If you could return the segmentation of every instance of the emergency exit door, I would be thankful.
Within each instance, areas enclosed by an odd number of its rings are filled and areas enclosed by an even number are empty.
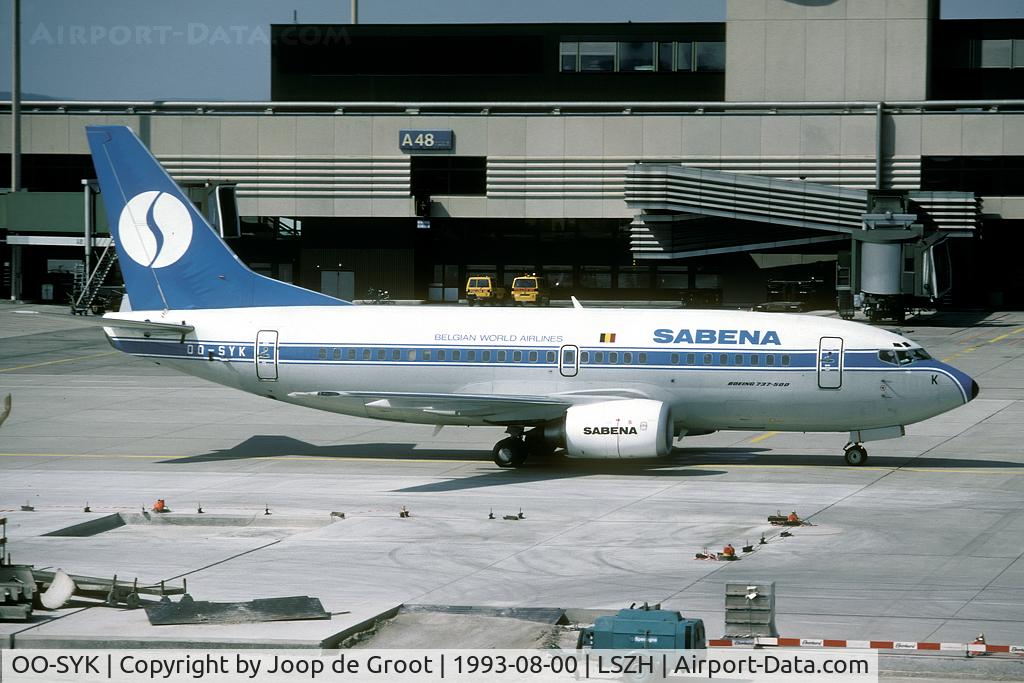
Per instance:
[[[579,348],[574,345],[565,345],[561,347],[559,354],[559,369],[561,374],[566,377],[573,377],[579,372]]]
[[[257,376],[260,381],[276,381],[278,377],[278,332],[271,330],[262,330],[257,333],[255,359]]]
[[[843,339],[836,337],[821,337],[819,344],[817,363],[818,387],[824,389],[839,389],[842,385],[843,357]]]

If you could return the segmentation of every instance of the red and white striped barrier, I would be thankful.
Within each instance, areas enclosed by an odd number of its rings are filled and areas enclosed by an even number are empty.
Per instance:
[[[912,650],[921,651],[945,651],[975,653],[995,653],[1024,655],[1024,645],[992,645],[984,643],[942,643],[881,640],[860,640],[814,639],[775,637],[755,637],[757,638],[713,639],[707,642],[708,648],[764,646],[790,647],[827,648],[883,649],[906,651]]]

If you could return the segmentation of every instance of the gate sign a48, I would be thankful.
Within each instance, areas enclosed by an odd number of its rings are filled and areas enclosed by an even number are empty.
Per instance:
[[[432,129],[428,130],[418,129],[400,129],[399,134],[399,146],[402,151],[422,151],[426,150],[449,151],[453,149],[454,135],[452,129]]]

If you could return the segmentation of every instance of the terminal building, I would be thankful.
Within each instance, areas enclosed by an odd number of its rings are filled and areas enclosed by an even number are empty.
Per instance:
[[[462,296],[467,275],[492,274],[507,283],[521,273],[544,273],[562,298],[682,301],[692,305],[746,305],[764,301],[779,283],[815,283],[816,292],[779,294],[783,298],[816,297],[835,306],[836,293],[881,290],[910,298],[962,305],[1020,306],[1024,301],[1019,265],[1024,194],[1024,20],[944,20],[935,0],[728,0],[725,22],[441,25],[272,25],[271,102],[23,102],[21,191],[0,195],[3,297],[65,301],[69,274],[82,259],[87,228],[97,234],[90,268],[104,245],[105,219],[101,210],[90,228],[92,169],[83,128],[89,123],[129,124],[166,167],[213,214],[219,196],[231,246],[256,271],[345,298],[361,299],[372,287],[400,299],[451,300]],[[10,186],[11,116],[0,117],[0,187]]]

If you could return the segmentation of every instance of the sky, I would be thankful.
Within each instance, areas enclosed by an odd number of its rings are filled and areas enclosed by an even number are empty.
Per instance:
[[[22,97],[42,96],[55,99],[100,100],[270,100],[270,23],[291,23],[296,16],[300,23],[349,23],[350,7],[348,0],[67,0],[22,0]],[[583,22],[725,21],[726,0],[515,0],[360,0],[359,23],[426,23]],[[942,0],[942,18],[1024,18],[1024,0]],[[0,0],[0,92],[10,91],[10,52],[9,48],[11,0]]]
[[[349,23],[351,8],[346,0],[22,0],[22,92],[64,99],[183,100],[270,100],[270,23],[291,23],[296,15],[300,23]],[[364,0],[359,3],[359,23],[447,23],[609,21],[725,21],[725,0],[647,0],[629,3],[611,0]],[[0,91],[10,91],[10,0],[0,0]]]

